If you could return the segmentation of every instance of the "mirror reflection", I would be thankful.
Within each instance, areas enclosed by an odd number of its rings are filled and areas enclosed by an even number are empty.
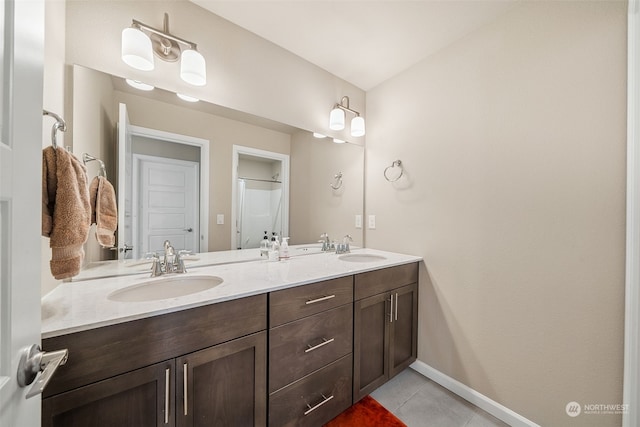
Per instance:
[[[148,231],[151,224],[171,234],[172,243],[194,236],[196,252],[210,252],[257,248],[265,232],[290,237],[290,245],[316,243],[324,232],[337,242],[348,234],[352,236],[355,246],[362,246],[362,227],[356,227],[356,215],[362,215],[364,154],[361,146],[353,144],[334,144],[328,139],[315,139],[310,132],[204,102],[188,102],[165,90],[139,91],[128,86],[123,79],[81,66],[73,66],[73,85],[72,146],[76,157],[86,153],[104,160],[110,180],[117,189],[121,219],[118,234],[118,252],[100,248],[91,234],[86,249],[88,268],[97,263],[118,258],[135,260],[156,249],[165,237]],[[181,160],[190,164],[198,178],[192,180],[195,220],[176,220],[182,214],[164,218],[155,211],[159,205],[171,205],[172,198],[167,186],[183,179],[157,163],[153,176],[160,181],[160,187],[152,188],[157,182],[141,182],[139,170],[148,170],[158,158]],[[117,141],[122,130],[120,104],[126,105],[129,125],[141,142],[136,144],[136,160],[127,165],[118,149],[125,146]],[[157,135],[168,144],[176,144],[176,135],[186,138],[198,149],[189,154],[179,147],[159,147]],[[89,178],[98,173],[97,162],[87,164]],[[157,200],[143,201],[140,194],[156,194]],[[334,176],[341,173],[343,185],[336,189]],[[150,129],[158,134],[150,136],[144,132]],[[125,251],[124,243],[133,248]],[[134,179],[134,167],[138,178]]]

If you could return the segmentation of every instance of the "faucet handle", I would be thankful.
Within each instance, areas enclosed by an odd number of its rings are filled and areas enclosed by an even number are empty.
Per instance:
[[[160,261],[158,256],[156,254],[153,259],[153,263],[151,269],[151,277],[154,277],[159,276],[163,274],[162,267],[162,265]]]
[[[182,251],[179,251],[175,258],[176,269],[175,272],[178,273],[185,273],[187,272],[184,261],[182,257]]]
[[[351,235],[348,234],[343,237],[343,243],[348,244],[349,242],[353,242],[353,239]]]

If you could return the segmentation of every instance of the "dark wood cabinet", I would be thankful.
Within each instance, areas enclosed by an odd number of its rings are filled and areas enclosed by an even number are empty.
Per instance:
[[[410,365],[417,358],[417,264],[410,264],[356,275],[355,284],[356,300],[354,306],[354,347],[353,400],[358,401]]]
[[[101,427],[124,426],[155,427],[163,426],[174,427],[174,406],[175,364],[171,361],[139,369],[69,391],[44,400],[42,406],[42,427]]]
[[[204,426],[265,426],[267,402],[266,377],[266,337],[267,307],[266,294],[236,300],[43,340],[44,349],[62,345],[69,350],[69,360],[52,379],[46,396],[43,400],[42,425],[47,427],[104,426],[134,427],[159,426],[171,427]],[[154,364],[162,355],[171,357]],[[93,366],[97,361],[103,365]]]
[[[353,291],[353,276],[340,278],[270,293],[269,366],[269,426],[275,427],[292,426],[320,426],[333,418],[352,404]]]
[[[177,382],[177,427],[209,427],[266,426],[266,331],[177,358],[176,362]]]

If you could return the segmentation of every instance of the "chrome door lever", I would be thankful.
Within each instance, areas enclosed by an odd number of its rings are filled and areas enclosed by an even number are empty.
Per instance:
[[[39,345],[35,344],[30,347],[23,349],[18,366],[17,379],[20,387],[25,387],[33,383],[38,373],[43,372],[26,395],[27,399],[42,393],[54,373],[58,367],[66,363],[68,356],[68,350],[66,349],[50,352],[43,352]]]

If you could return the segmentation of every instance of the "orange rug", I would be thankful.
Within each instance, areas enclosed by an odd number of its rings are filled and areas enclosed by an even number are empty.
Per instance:
[[[327,423],[324,427],[408,427],[379,403],[368,395]]]

